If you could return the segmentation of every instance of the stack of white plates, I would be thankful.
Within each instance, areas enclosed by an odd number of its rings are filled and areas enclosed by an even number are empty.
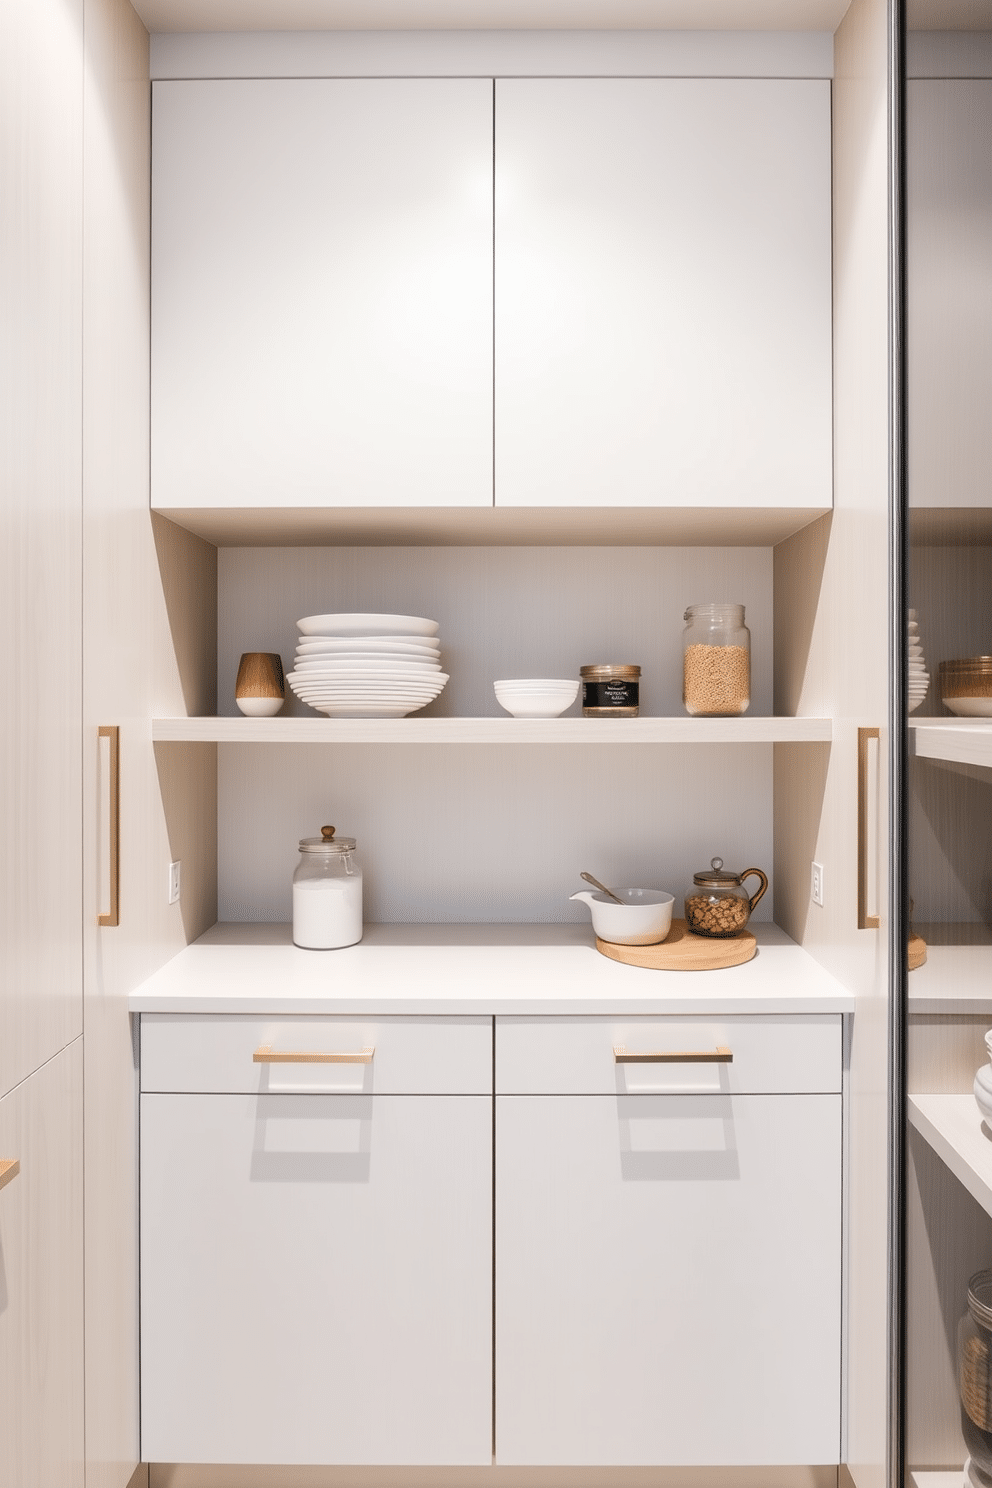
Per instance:
[[[912,712],[921,704],[928,690],[930,681],[919,638],[916,611],[910,608],[908,615],[908,711]]]
[[[304,617],[297,622],[301,635],[297,648],[294,669],[286,678],[296,696],[313,708],[334,718],[382,718],[401,717],[424,707],[440,694],[449,677],[441,671],[437,622],[419,617],[377,614],[331,614]]]

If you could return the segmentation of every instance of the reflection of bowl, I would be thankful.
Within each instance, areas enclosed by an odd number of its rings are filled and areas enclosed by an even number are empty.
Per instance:
[[[612,943],[626,945],[651,945],[663,941],[670,931],[675,897],[665,891],[637,888],[619,888],[612,891],[626,902],[617,904],[601,893],[583,891],[570,897],[587,900],[591,911],[593,928],[598,938]]]
[[[981,1112],[986,1122],[992,1127],[992,1064],[988,1064],[981,1067],[976,1074],[973,1087],[975,1098]]]
[[[941,662],[938,671],[938,683],[941,700],[949,710],[959,716],[987,717],[992,715],[992,656],[977,656]]]

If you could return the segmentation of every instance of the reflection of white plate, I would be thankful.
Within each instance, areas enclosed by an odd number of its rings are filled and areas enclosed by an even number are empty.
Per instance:
[[[986,698],[946,698],[942,700],[945,706],[958,716],[969,717],[992,717],[992,697]]]
[[[428,618],[399,615],[375,614],[328,614],[305,617],[297,621],[298,629],[305,635],[346,636],[385,636],[409,635],[435,636],[439,629],[439,623]]]
[[[429,637],[395,636],[367,637],[361,636],[335,637],[303,637],[297,643],[297,654],[316,654],[355,653],[374,654],[378,652],[398,652],[404,654],[436,654],[441,644],[439,639]]]

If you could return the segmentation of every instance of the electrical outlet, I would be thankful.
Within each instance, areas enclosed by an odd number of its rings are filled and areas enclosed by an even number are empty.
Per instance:
[[[824,870],[822,865],[814,861],[811,866],[811,897],[813,902],[823,908],[824,900]]]
[[[178,902],[180,898],[180,887],[181,863],[178,861],[169,864],[168,900],[169,904],[174,904]]]

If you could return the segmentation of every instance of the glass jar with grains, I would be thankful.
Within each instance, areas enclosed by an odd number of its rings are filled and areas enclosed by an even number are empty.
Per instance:
[[[711,859],[710,868],[694,874],[692,885],[685,896],[684,909],[687,928],[692,934],[714,938],[730,938],[740,934],[745,929],[752,911],[768,888],[768,877],[760,868],[747,868],[738,874],[724,870],[723,860],[718,857]],[[743,880],[754,874],[761,884],[752,897],[743,886]]]
[[[683,616],[687,622],[683,635],[684,673],[683,702],[688,713],[693,716],[737,716],[746,712],[750,702],[750,633],[744,622],[744,605],[730,602],[690,605]]]

